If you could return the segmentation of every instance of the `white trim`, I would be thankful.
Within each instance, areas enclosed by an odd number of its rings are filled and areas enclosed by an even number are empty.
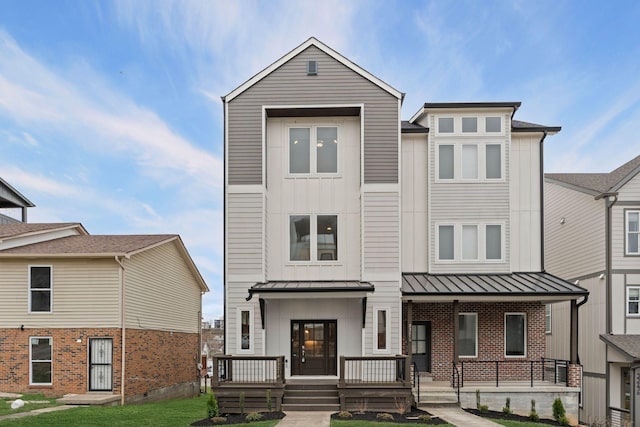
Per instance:
[[[363,193],[400,193],[400,184],[377,183],[378,184],[363,184],[362,189]]]
[[[315,38],[311,37],[300,45],[258,73],[222,98],[225,102],[229,102],[270,74],[282,65],[290,60],[309,47],[314,46],[356,73],[373,83],[397,98],[402,99],[402,93],[392,87],[349,60]]]
[[[227,186],[227,190],[226,190],[228,194],[264,194],[265,190],[264,186],[257,184],[259,185],[231,185]]]
[[[503,330],[504,341],[504,358],[527,358],[527,344],[528,346],[527,337],[528,332],[527,315],[525,312],[504,312],[504,319],[503,325],[504,331]],[[523,354],[519,355],[507,355],[507,326],[506,324],[507,320],[507,316],[524,316],[524,350]]]
[[[390,340],[391,326],[390,319],[391,315],[391,311],[389,306],[382,306],[374,305],[372,311],[373,315],[372,324],[372,353],[377,354],[391,354],[391,338]],[[378,348],[378,312],[386,312],[385,325],[385,346],[382,350]]]
[[[475,318],[475,339],[474,343],[475,343],[474,355],[463,355],[459,354],[459,358],[463,358],[467,359],[476,358],[478,357],[478,331],[479,327],[478,322],[478,313],[476,312],[462,312],[457,314],[459,314],[459,316],[465,315],[463,316],[474,316]],[[458,330],[458,338],[460,338],[460,335]],[[460,348],[459,346],[458,344],[458,348]]]
[[[545,304],[545,334],[549,335],[553,334],[552,333],[552,304]],[[549,320],[548,324],[548,329],[547,327],[547,317]]]
[[[640,210],[630,209],[632,210],[625,210],[624,233],[624,254],[632,256],[640,255],[640,242],[639,243],[637,252],[629,252],[629,247],[628,243],[629,239],[629,234],[632,233],[638,235],[638,239],[640,240],[640,231],[635,232],[629,231],[629,218],[630,214],[634,213],[638,215],[639,219],[639,231],[640,229]]]
[[[28,267],[28,284],[28,314],[49,314],[53,313],[53,265],[47,265],[29,264]],[[31,286],[31,272],[33,267],[42,267],[49,268],[49,283],[50,285],[48,289],[49,290],[50,298],[49,304],[50,306],[48,311],[32,311],[32,292],[34,291]],[[36,288],[36,291],[44,292],[45,288]]]
[[[50,336],[30,336],[29,339],[29,385],[45,386],[49,386],[53,384],[53,375],[54,371],[53,366],[53,338]],[[51,363],[51,381],[47,383],[33,383],[33,364],[32,353],[32,339],[48,339],[49,341],[51,352],[51,358],[48,360],[40,359],[36,362],[47,362]]]
[[[236,334],[236,352],[239,354],[255,354],[254,340],[255,334],[254,311],[254,307],[251,305],[239,305],[236,310],[237,315]],[[242,312],[246,311],[250,312],[249,313],[249,349],[242,349]]]
[[[435,166],[434,181],[437,183],[462,183],[466,184],[473,183],[500,183],[506,181],[505,150],[505,143],[494,140],[481,140],[483,141],[462,139],[458,140],[452,139],[443,139],[434,144],[435,148],[434,157]],[[501,178],[486,178],[486,147],[489,145],[500,145],[500,158]],[[439,173],[440,165],[439,146],[453,146],[453,178],[440,178]],[[476,146],[477,174],[476,178],[464,178],[463,173],[464,169],[463,164],[463,146]]]
[[[640,317],[640,286],[627,286],[626,289],[626,295],[625,308],[626,316],[631,317]],[[638,312],[636,313],[630,313],[629,308],[630,299],[629,294],[631,289],[634,289],[639,291],[639,296],[638,300],[634,301],[638,304]]]
[[[434,263],[437,264],[497,264],[505,262],[505,223],[502,221],[494,221],[468,222],[434,222],[435,230],[434,229],[435,240],[435,252]],[[500,226],[501,259],[488,259],[486,247],[486,227],[492,225]],[[477,259],[467,259],[463,258],[463,228],[466,226],[476,226],[477,234]],[[440,259],[439,248],[439,241],[440,237],[439,230],[440,226],[453,226],[453,259]]]
[[[342,178],[342,172],[341,163],[343,155],[341,154],[343,144],[342,141],[342,123],[331,121],[324,123],[311,120],[306,120],[300,123],[294,123],[290,122],[284,123],[285,133],[285,139],[284,143],[285,151],[285,159],[286,169],[284,175],[284,179],[319,178]],[[309,172],[305,172],[295,173],[291,172],[290,155],[290,133],[291,129],[309,129]],[[335,128],[337,140],[336,157],[336,172],[318,172],[318,153],[317,138],[318,128]]]
[[[481,237],[480,234],[480,226],[476,223],[461,223],[460,226],[459,240],[460,242],[460,262],[477,262],[481,260],[480,253],[481,255],[480,248]],[[475,229],[476,249],[475,247],[476,257],[474,258],[465,258],[464,255],[465,248],[464,239],[464,231],[465,227],[474,227]],[[455,240],[455,228],[454,226],[454,242]],[[454,245],[454,259],[455,257],[455,243]]]
[[[342,265],[341,252],[342,241],[341,236],[342,232],[341,215],[335,212],[301,213],[290,212],[285,215],[286,222],[284,227],[286,234],[287,250],[286,265],[316,265],[320,266],[329,265]],[[336,260],[321,260],[317,259],[318,255],[318,244],[317,221],[318,216],[335,216],[338,232],[336,235]],[[309,260],[291,260],[291,216],[309,216]]]

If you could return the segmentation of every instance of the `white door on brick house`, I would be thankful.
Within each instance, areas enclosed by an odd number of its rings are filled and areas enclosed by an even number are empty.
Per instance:
[[[90,378],[89,383],[89,391],[112,391],[112,380],[113,372],[112,368],[113,358],[113,340],[110,338],[91,338],[89,341],[89,374]]]

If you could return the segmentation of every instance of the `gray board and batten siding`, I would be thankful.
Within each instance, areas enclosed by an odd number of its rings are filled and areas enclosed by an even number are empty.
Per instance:
[[[398,183],[399,99],[312,45],[282,65],[228,102],[227,116],[228,120],[228,185],[262,185],[262,111],[263,106],[292,105],[333,105],[364,104],[364,183]],[[307,75],[307,63],[310,59],[318,62],[318,75]]]

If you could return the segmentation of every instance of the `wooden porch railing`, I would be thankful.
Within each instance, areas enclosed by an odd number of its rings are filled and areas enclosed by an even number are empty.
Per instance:
[[[284,371],[284,356],[213,356],[213,363],[212,388],[226,385],[249,384],[282,386],[285,382]]]
[[[367,384],[374,385],[383,385],[404,386],[411,387],[410,367],[408,365],[408,357],[401,355],[397,356],[363,357],[352,357],[340,356],[340,376],[339,383],[341,387],[352,385],[362,386]]]

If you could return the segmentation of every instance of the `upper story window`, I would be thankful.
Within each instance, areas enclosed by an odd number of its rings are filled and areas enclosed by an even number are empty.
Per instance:
[[[451,117],[442,117],[438,118],[438,132],[441,133],[453,133],[454,131],[454,119]]]
[[[501,117],[485,117],[485,132],[490,133],[497,133],[502,132],[502,124]]]
[[[313,126],[311,127],[295,127],[289,128],[289,174],[293,175],[300,174],[312,175],[329,174],[338,174],[338,127],[332,126]]]
[[[439,224],[437,227],[437,260],[441,261],[464,262],[503,261],[503,228],[502,224]]]
[[[465,133],[477,133],[478,131],[478,121],[477,117],[462,117],[461,122],[462,120],[462,132]]]
[[[626,314],[629,316],[636,316],[640,315],[640,287],[627,287],[627,302],[626,306],[627,306]]]
[[[636,210],[627,210],[626,213],[625,229],[626,231],[626,249],[625,254],[630,255],[640,255],[639,245],[640,237],[640,211]]]
[[[476,116],[437,117],[437,130],[436,134],[446,136],[458,135],[469,136],[469,134],[484,135],[490,135],[503,134],[504,130],[503,123],[503,117],[499,116],[489,116],[480,115]]]
[[[322,262],[338,260],[338,219],[337,215],[290,215],[289,218],[290,243],[289,254],[289,261],[317,261]]]
[[[52,310],[52,266],[29,266],[29,312],[41,312],[50,313]]]
[[[437,168],[437,181],[442,182],[490,181],[499,180],[503,180],[503,145],[499,143],[441,143],[436,146],[438,151],[437,156],[438,161]]]

